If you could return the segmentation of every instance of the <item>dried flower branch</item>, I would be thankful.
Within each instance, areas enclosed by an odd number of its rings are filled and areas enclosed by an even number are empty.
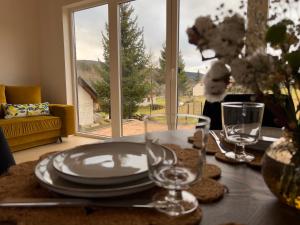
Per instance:
[[[218,61],[214,63],[209,71],[204,78],[205,90],[205,95],[208,101],[219,101],[223,99],[226,93],[230,79],[233,79],[235,83],[249,89],[253,92],[270,107],[277,119],[277,123],[291,130],[300,130],[300,122],[299,113],[300,109],[299,102],[300,96],[298,91],[300,87],[300,43],[299,39],[300,31],[300,20],[296,22],[287,18],[282,18],[282,14],[288,14],[288,4],[298,2],[298,0],[285,0],[283,4],[281,0],[273,0],[271,6],[273,12],[268,20],[273,22],[266,32],[265,39],[268,44],[268,49],[277,50],[277,54],[266,53],[266,49],[259,49],[251,55],[246,56],[245,51],[246,38],[245,19],[241,16],[230,11],[226,11],[232,16],[226,16],[222,13],[215,17],[214,21],[209,17],[198,17],[193,27],[188,28],[187,32],[190,43],[196,45],[200,52],[202,57],[206,60],[203,56],[203,51],[208,50],[213,50]],[[225,9],[225,5],[221,4],[217,9],[220,12]],[[293,96],[298,100],[298,104],[294,106]],[[242,0],[241,7],[243,8],[245,4]],[[223,21],[220,21],[221,15],[223,16]],[[270,99],[270,93],[273,93]],[[286,96],[282,97],[285,92]]]

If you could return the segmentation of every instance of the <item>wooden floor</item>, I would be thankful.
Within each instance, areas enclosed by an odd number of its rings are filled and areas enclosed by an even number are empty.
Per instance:
[[[17,152],[13,154],[17,164],[28,161],[37,160],[42,155],[46,153],[57,151],[61,151],[69,149],[80,145],[89,144],[100,142],[102,140],[91,138],[82,137],[78,136],[70,136],[67,138],[63,138],[63,142],[61,143],[55,143],[41,146],[28,149]]]

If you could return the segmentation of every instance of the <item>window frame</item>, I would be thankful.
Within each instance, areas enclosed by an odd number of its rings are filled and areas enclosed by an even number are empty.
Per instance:
[[[74,12],[90,8],[107,4],[108,8],[109,38],[110,54],[110,89],[115,91],[111,91],[111,118],[112,138],[122,137],[122,88],[121,81],[122,77],[120,53],[120,36],[119,9],[119,5],[130,1],[132,0],[87,0],[68,5],[63,7],[63,21],[65,52],[66,75],[67,83],[68,103],[72,103],[78,107],[77,77],[75,65],[76,55],[76,45],[74,35],[74,20],[73,16]],[[179,26],[180,20],[179,16],[180,6],[180,0],[166,0],[166,74],[165,78],[166,88],[166,112],[168,116],[170,125],[175,120],[178,109],[177,79],[178,71],[177,71],[179,47]],[[78,120],[77,109],[76,114],[77,122],[76,126],[78,134],[90,137],[102,138],[103,137],[78,132]],[[248,7],[250,2],[256,0],[248,0],[247,10],[252,9]],[[268,9],[260,9],[262,13]],[[248,17],[248,23],[253,18]],[[262,0],[265,3],[270,1],[268,0]],[[262,4],[264,6],[268,7],[268,4]],[[248,15],[254,14],[248,11]]]

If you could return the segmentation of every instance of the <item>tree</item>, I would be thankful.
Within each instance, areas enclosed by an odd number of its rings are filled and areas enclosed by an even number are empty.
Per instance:
[[[137,16],[134,16],[134,8],[128,3],[120,5],[120,16],[121,44],[120,48],[122,75],[122,92],[123,114],[123,118],[132,118],[133,114],[138,110],[138,104],[141,103],[150,91],[150,86],[146,79],[146,68],[149,61],[149,56],[146,54],[143,33],[143,29],[139,28],[137,24]],[[108,24],[106,24],[106,32],[102,34],[102,42],[104,50],[103,57],[104,55],[104,60],[101,73],[102,81],[95,83],[95,88],[97,92],[101,109],[110,114],[110,90],[109,85],[110,81],[109,70],[109,55]]]
[[[178,74],[177,78],[178,94],[181,95],[182,95],[186,94],[186,92],[188,88],[188,79],[184,70],[185,68],[184,60],[183,60],[181,52],[179,52],[178,61]],[[159,59],[160,71],[160,77],[155,80],[160,84],[164,84],[165,83],[166,55],[166,45],[163,45],[163,47],[161,51],[161,55]]]

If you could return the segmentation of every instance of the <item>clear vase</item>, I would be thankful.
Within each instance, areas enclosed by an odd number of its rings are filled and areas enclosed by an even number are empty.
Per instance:
[[[267,149],[263,159],[262,172],[265,182],[273,194],[282,202],[290,206],[300,210],[300,163],[299,159],[300,151],[299,145],[300,141],[300,133],[296,132],[285,132],[282,138],[275,142]]]

